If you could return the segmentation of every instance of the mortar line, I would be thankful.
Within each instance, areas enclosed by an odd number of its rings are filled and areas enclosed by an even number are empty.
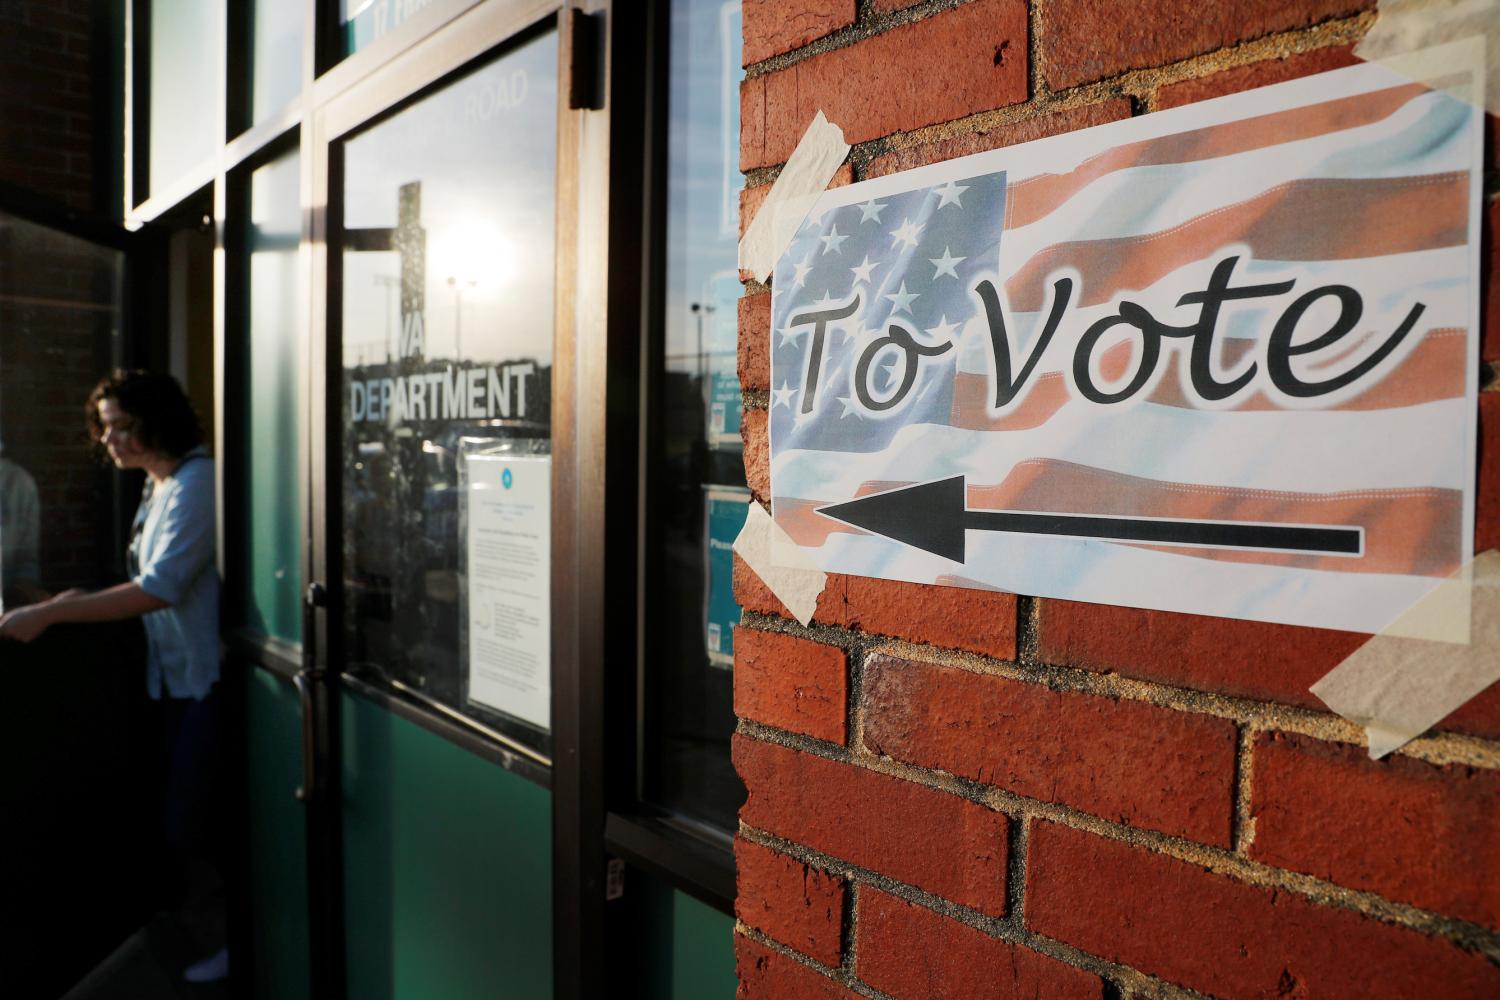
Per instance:
[[[1254,742],[1260,731],[1252,723],[1237,726],[1237,748],[1235,765],[1232,843],[1234,853],[1248,858],[1248,849],[1254,838],[1254,817],[1251,811],[1253,784],[1253,762]]]

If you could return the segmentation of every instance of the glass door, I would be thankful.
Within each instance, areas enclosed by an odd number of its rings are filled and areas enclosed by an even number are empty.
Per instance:
[[[483,49],[473,36],[447,31],[441,58],[458,67],[412,95],[414,73],[398,62],[360,85],[319,123],[327,131],[326,329],[322,453],[314,468],[314,576],[326,586],[326,607],[304,682],[322,745],[312,848],[314,894],[341,884],[323,910],[341,914],[342,975],[348,997],[546,995],[553,993],[552,719],[554,483],[553,412],[558,287],[559,35],[551,20],[516,33],[466,64],[462,53]]]
[[[344,143],[342,159],[341,308],[342,434],[341,462],[343,671],[482,730],[542,763],[550,756],[550,471],[555,253],[557,40],[549,31],[528,40]]]

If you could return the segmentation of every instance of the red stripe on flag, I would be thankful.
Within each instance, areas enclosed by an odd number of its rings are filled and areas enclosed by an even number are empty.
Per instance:
[[[1143,290],[1182,266],[1202,260],[1226,244],[1245,243],[1256,260],[1307,261],[1367,258],[1464,245],[1468,228],[1468,176],[1461,172],[1408,177],[1368,179],[1304,179],[1277,186],[1249,200],[1207,212],[1168,230],[1136,236],[1058,243],[1035,253],[1005,285],[1011,310],[1036,313],[1043,308],[1048,277],[1061,269],[1073,268],[1081,275],[1080,307],[1109,302],[1122,292]]]
[[[1412,84],[1114,147],[1093,157],[1066,174],[1039,175],[1012,184],[1007,191],[1006,228],[1018,228],[1039,221],[1096,180],[1116,171],[1137,167],[1187,163],[1228,156],[1371,124],[1390,116],[1411,101],[1431,91],[1427,86]]]

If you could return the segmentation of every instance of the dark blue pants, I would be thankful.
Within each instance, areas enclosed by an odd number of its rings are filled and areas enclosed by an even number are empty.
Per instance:
[[[177,916],[192,951],[201,956],[222,948],[226,940],[224,888],[221,872],[224,835],[222,817],[223,756],[222,749],[222,699],[217,684],[203,700],[164,698],[159,702],[164,750],[164,797],[163,830],[176,882]]]

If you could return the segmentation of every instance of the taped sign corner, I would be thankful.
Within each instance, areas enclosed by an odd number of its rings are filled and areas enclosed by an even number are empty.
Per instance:
[[[1353,48],[1353,54],[1366,63],[1378,64],[1417,83],[1426,83],[1491,114],[1500,113],[1500,19],[1500,5],[1491,0],[1379,0],[1374,24]],[[1468,84],[1454,83],[1454,75],[1468,72]]]
[[[803,626],[809,625],[828,576],[787,536],[760,504],[752,500],[744,526],[732,548]]]
[[[850,148],[840,127],[828,121],[823,112],[819,110],[781,171],[739,244],[738,264],[741,269],[751,272],[757,281],[765,282],[782,254],[849,153]]]
[[[1442,583],[1310,687],[1310,691],[1340,716],[1366,729],[1370,758],[1380,759],[1431,728],[1500,678],[1500,551],[1489,549]]]

